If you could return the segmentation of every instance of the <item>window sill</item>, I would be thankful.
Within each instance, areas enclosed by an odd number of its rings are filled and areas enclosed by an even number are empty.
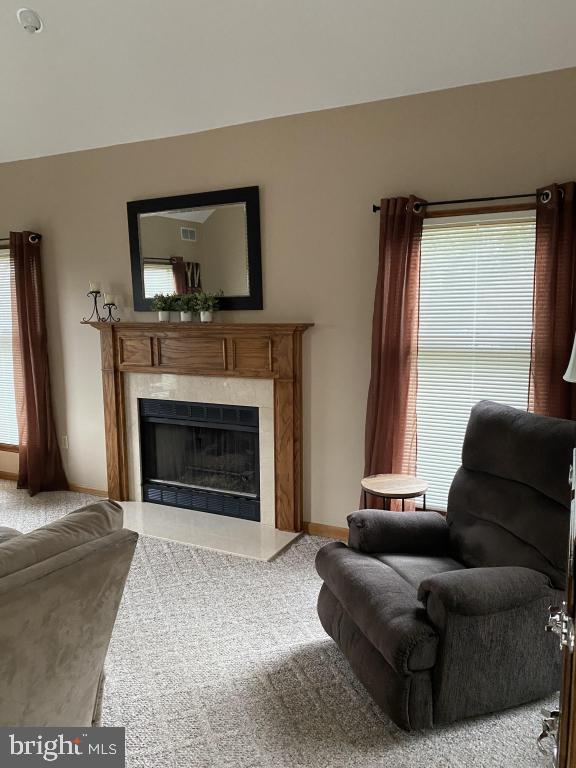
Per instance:
[[[19,446],[17,445],[0,443],[0,452],[7,452],[18,453],[19,451]]]
[[[439,514],[445,518],[447,514],[447,510],[440,507],[436,507],[427,505],[426,510],[424,510],[421,504],[416,506],[416,511],[427,511],[435,512]]]

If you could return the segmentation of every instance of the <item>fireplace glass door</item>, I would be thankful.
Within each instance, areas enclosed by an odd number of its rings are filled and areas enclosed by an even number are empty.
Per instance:
[[[255,520],[260,519],[258,408],[156,400],[139,400],[143,500]]]

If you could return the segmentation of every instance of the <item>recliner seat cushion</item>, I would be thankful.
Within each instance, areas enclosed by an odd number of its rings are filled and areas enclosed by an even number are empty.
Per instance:
[[[392,568],[376,558],[356,551],[339,542],[324,546],[317,554],[316,563],[317,571],[349,617],[395,671],[401,674],[432,668],[436,660],[438,636],[427,618],[424,607],[417,597],[416,588],[403,578]]]
[[[438,574],[456,570],[460,570],[466,568],[463,564],[449,557],[437,557],[399,554],[384,554],[373,556],[384,564],[390,567],[417,590],[423,580]]]

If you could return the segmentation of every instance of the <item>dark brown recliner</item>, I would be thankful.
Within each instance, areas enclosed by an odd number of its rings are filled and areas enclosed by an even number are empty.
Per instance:
[[[364,686],[398,725],[407,730],[425,728],[526,703],[559,690],[562,664],[557,638],[544,632],[549,606],[563,599],[570,510],[569,468],[576,439],[576,422],[535,415],[485,400],[472,410],[463,446],[462,464],[451,485],[446,519],[436,512],[403,513],[364,509],[349,515],[349,543],[330,543],[318,552],[316,566],[324,582],[318,599],[318,613],[325,630],[336,641]]]

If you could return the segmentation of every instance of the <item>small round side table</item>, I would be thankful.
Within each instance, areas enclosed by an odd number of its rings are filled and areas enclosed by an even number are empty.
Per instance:
[[[362,479],[361,483],[362,489],[373,495],[391,499],[402,499],[402,512],[405,508],[405,499],[407,499],[423,496],[423,509],[426,510],[426,493],[428,489],[428,483],[420,478],[414,476],[401,474],[380,474],[369,476]]]

